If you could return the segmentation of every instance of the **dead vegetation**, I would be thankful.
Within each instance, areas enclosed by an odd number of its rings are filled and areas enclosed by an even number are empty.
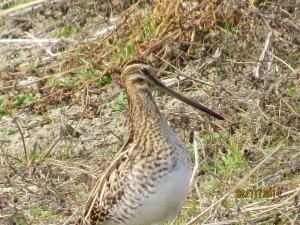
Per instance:
[[[300,32],[300,5],[298,0],[248,1],[229,0],[183,1],[157,0],[132,3],[108,1],[102,4],[98,2],[72,1],[45,3],[28,14],[6,14],[1,23],[6,26],[6,31],[0,33],[3,49],[10,49],[9,40],[17,39],[19,44],[5,54],[3,66],[0,70],[1,81],[0,136],[1,145],[0,154],[0,224],[62,224],[82,208],[95,181],[126,135],[126,98],[122,95],[119,79],[122,63],[132,59],[140,59],[151,62],[160,72],[162,80],[186,95],[206,104],[217,111],[227,119],[223,122],[216,121],[166,96],[157,97],[157,102],[173,128],[187,144],[193,155],[195,141],[199,152],[199,167],[192,183],[189,198],[176,224],[232,224],[236,223],[285,224],[295,224],[299,221],[300,121],[300,59],[299,54]],[[51,43],[41,45],[30,43],[33,48],[29,50],[24,38],[38,43],[45,38]],[[256,190],[270,190],[265,197],[252,194]],[[48,24],[42,28],[35,24],[42,19],[48,19]],[[34,49],[38,50],[28,59],[23,53]],[[76,133],[77,127],[84,127],[85,133]],[[250,194],[242,199],[242,190]],[[13,24],[18,28],[7,27]]]

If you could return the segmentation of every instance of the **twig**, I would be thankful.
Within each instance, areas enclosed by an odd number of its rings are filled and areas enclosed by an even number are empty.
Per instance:
[[[77,123],[71,135],[72,139],[73,140],[76,135],[76,132],[78,132],[78,127],[79,129],[80,124],[82,121],[85,114],[86,110],[87,109],[90,98],[88,89],[88,85],[87,84],[86,91],[86,99],[83,111],[82,112],[78,122]],[[71,147],[69,146],[73,143],[72,142],[71,140],[66,148],[67,148],[67,149]]]
[[[56,39],[37,39],[33,40],[29,39],[1,39],[0,41],[0,45],[2,43],[6,44],[7,42],[7,44],[12,43],[31,43],[29,44],[36,43],[51,43],[59,41]]]
[[[47,158],[48,156],[56,145],[60,140],[63,136],[64,135],[60,135],[54,143],[50,148],[47,153],[43,156],[43,159]],[[40,161],[42,156],[41,154]]]
[[[230,213],[231,216],[233,216],[242,212],[248,212],[250,211],[263,209],[265,206],[261,207],[254,208],[252,207],[263,203],[274,200],[278,198],[282,198],[287,195],[297,193],[297,190],[299,193],[299,188],[297,188],[290,191],[284,193],[279,196],[278,196],[267,198],[263,200],[249,204],[245,206],[241,207]],[[270,210],[274,209],[270,207],[273,207],[276,205],[267,206],[268,207],[270,208],[267,209],[272,209]],[[282,203],[284,204],[279,204],[282,205],[287,204],[287,202]],[[293,195],[292,197],[294,197]]]
[[[250,9],[246,12],[243,10],[240,11],[242,12],[246,15],[250,13],[251,13],[253,17],[253,15],[257,15],[258,16],[266,19],[271,21],[275,21],[286,26],[291,27],[299,32],[300,30],[300,26],[298,26],[298,24],[293,21],[284,19],[284,21],[282,18],[275,15],[276,16],[271,15],[273,16],[266,15],[262,13],[257,10],[251,9]]]
[[[85,111],[86,111],[89,99],[88,90],[87,91],[87,95],[88,97],[86,99],[86,103],[82,114],[79,121],[76,126],[74,130],[71,126],[73,132],[72,133],[72,137],[74,137],[76,133],[80,123],[82,121]],[[65,127],[63,131],[64,132],[60,132],[59,137],[57,139],[50,148],[47,152],[43,157],[45,159],[50,154],[53,149],[64,135],[65,133]],[[62,119],[62,110],[59,111],[60,115],[61,121],[63,121]],[[66,126],[65,123],[64,126]],[[63,123],[65,122],[61,122]]]
[[[195,161],[195,165],[193,169],[192,175],[190,181],[190,187],[194,179],[196,173],[199,167],[199,155],[197,146],[197,142],[195,138],[193,141],[194,145],[194,153]]]
[[[175,70],[176,70],[176,73],[177,71],[179,75],[192,80],[206,85],[210,87],[213,87],[213,85],[207,82],[197,79],[196,79],[191,76],[192,74],[192,73],[188,75],[185,73],[181,71],[166,60],[161,57],[157,55],[155,56],[157,57],[166,63],[170,66]],[[163,71],[165,72],[163,73],[167,73],[166,74],[170,72]]]
[[[47,48],[46,52],[52,57],[56,55],[53,53],[52,53],[51,49],[52,51],[52,46],[54,46],[58,43],[62,41],[62,39],[57,40],[48,50]],[[36,37],[28,32],[24,32],[35,41],[39,41]],[[37,42],[40,47],[43,47],[43,44],[41,42]]]
[[[261,81],[269,74],[271,70],[271,66],[273,62],[274,56],[273,51],[274,53],[274,48],[272,48],[271,52],[273,53],[271,54],[269,62],[266,64],[268,65],[267,69],[264,74],[265,75],[261,76],[259,80]]]
[[[49,78],[51,78],[51,76],[45,76],[45,77],[38,79],[32,81],[25,84],[14,85],[0,88],[0,92],[1,91],[13,88],[20,87],[24,87],[32,84],[35,83],[45,80]]]
[[[252,224],[264,221],[271,220],[269,219],[276,217],[274,216],[282,217],[283,213],[285,213],[289,212],[290,209],[284,209],[283,212],[275,213],[270,214],[259,217],[247,219],[237,219],[225,221],[222,221],[213,223],[203,224],[206,225],[229,225],[237,223],[244,222],[243,224]],[[290,211],[296,211],[299,209],[294,208],[294,209]]]
[[[222,203],[230,194],[238,188],[241,184],[255,173],[268,159],[280,149],[281,149],[281,144],[287,137],[282,141],[280,143],[275,150],[271,152],[267,155],[264,158],[256,167],[252,169],[250,173],[249,173],[243,178],[232,188],[220,199],[205,210],[197,216],[189,221],[187,224],[188,225],[192,224],[212,208],[218,204]]]
[[[69,218],[63,225],[69,225],[69,223],[73,218],[79,211],[79,209],[76,209],[76,210]]]
[[[267,36],[264,44],[264,48],[260,56],[257,67],[254,69],[252,77],[252,80],[259,80],[260,77],[259,74],[262,64],[264,57],[265,59],[265,54],[268,48],[270,42],[270,38],[273,32],[271,30]]]
[[[5,37],[7,37],[17,28],[13,28],[7,32],[0,35],[0,40]]]
[[[11,14],[8,15],[8,18],[11,19],[15,20],[17,16],[18,17],[19,16],[27,13],[27,14],[33,11],[41,10],[43,6],[42,4],[38,5],[35,6],[31,7],[30,7],[22,11],[21,11]]]
[[[25,141],[25,137],[24,137],[22,129],[17,119],[10,113],[5,109],[4,109],[6,112],[13,120],[15,122],[20,133],[23,145],[25,158],[26,162],[29,163],[29,157],[28,159],[27,149]]]
[[[212,58],[213,59],[204,62],[200,65],[201,60],[198,60],[198,64],[197,67],[198,67],[197,71],[201,72],[209,66],[212,65],[216,65],[216,64],[221,62],[222,58],[222,53],[220,49],[221,48],[217,48],[217,50],[213,53]]]
[[[269,182],[274,179],[278,177],[281,177],[282,176],[281,172],[278,172],[276,173],[266,177],[258,182],[258,187],[260,187],[264,186]]]
[[[35,36],[39,36],[47,32],[54,30],[57,25],[52,24],[52,25],[49,26],[42,30],[41,30],[34,34]]]
[[[0,8],[4,8],[3,7],[11,2],[16,1],[14,0],[6,0],[8,1],[4,1],[4,2],[0,4]]]
[[[271,52],[267,52],[272,55],[278,60],[288,67],[292,72],[295,72],[295,70],[283,60],[275,55]]]
[[[43,6],[43,4],[41,4],[33,7],[29,7],[29,8],[22,11],[17,12],[9,15],[9,18],[17,17],[17,16],[28,13],[34,11],[41,9]],[[70,0],[45,0],[50,2],[51,1],[51,4],[59,4],[67,1],[71,1]]]
[[[0,12],[0,16],[3,16],[11,12],[12,12],[22,9],[30,7],[34,5],[35,5],[49,1],[51,0],[38,0],[36,1],[27,3],[27,4],[20,5],[7,10],[5,10],[2,12]]]
[[[108,32],[116,30],[116,24],[115,24],[111,26],[109,26],[100,31],[95,34],[99,36],[106,35]]]
[[[278,91],[278,86],[280,85],[276,85],[275,91],[278,96],[286,105],[293,113],[299,117],[300,117],[300,116],[285,100],[283,99],[285,98],[282,98]]]
[[[60,53],[56,54],[52,52],[55,51],[53,49],[54,47],[64,41],[62,40],[64,39],[60,39],[56,42],[52,44],[54,45],[52,45],[45,51],[49,54],[50,54],[51,57],[58,55],[62,54]]]
[[[67,53],[74,52],[74,49],[73,49],[60,53],[56,54],[52,56],[43,58],[41,59],[44,63],[45,62],[49,60],[53,59],[62,55],[65,55]],[[21,67],[25,67],[29,65],[31,63],[25,63],[21,65],[19,66]],[[74,71],[74,69],[70,70],[68,71],[70,72]],[[79,67],[75,69],[75,70],[77,69],[81,67]],[[62,76],[63,71],[62,73],[60,73]]]
[[[49,59],[54,59],[56,57],[60,57],[58,56],[65,55],[67,53],[74,52],[75,50],[76,49],[72,49],[67,51],[66,51],[62,53],[55,54],[55,55],[50,57],[46,57],[42,59],[43,63],[45,61],[51,60]],[[79,66],[79,67],[72,69],[71,69],[67,71],[61,72],[60,75],[63,75],[70,72],[76,71],[78,69],[83,67],[84,66]],[[109,52],[101,56],[98,60],[99,61],[101,61],[103,58],[108,57],[106,56],[110,54],[114,51],[109,51]],[[25,63],[25,64],[20,65],[20,67],[24,67],[29,65],[29,63]],[[109,37],[109,35],[104,38],[104,39],[108,37]]]

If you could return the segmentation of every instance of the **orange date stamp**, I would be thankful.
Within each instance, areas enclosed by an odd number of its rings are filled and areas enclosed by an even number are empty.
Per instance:
[[[243,190],[237,189],[236,192],[236,197],[239,198],[248,198],[246,197],[252,198],[256,198],[256,197],[260,198],[264,198],[279,197],[281,196],[281,191],[279,190],[275,191],[277,190],[266,189],[248,190]]]

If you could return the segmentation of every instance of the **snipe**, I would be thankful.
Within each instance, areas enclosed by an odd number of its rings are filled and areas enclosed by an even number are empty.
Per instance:
[[[130,114],[130,125],[128,139],[109,166],[101,176],[93,190],[86,205],[83,216],[77,224],[131,225],[142,225],[163,224],[167,221],[171,221],[175,219],[179,213],[184,203],[188,193],[190,177],[191,177],[191,160],[184,144],[169,126],[156,105],[152,96],[151,92],[158,89],[219,119],[223,120],[223,117],[202,105],[189,99],[170,89],[160,82],[156,76],[156,71],[152,66],[146,63],[137,61],[133,61],[125,65],[122,76],[122,80],[128,98]]]

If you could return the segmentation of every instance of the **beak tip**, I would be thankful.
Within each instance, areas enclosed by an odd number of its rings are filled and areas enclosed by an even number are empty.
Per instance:
[[[226,119],[222,116],[220,116],[219,120],[224,120]]]

